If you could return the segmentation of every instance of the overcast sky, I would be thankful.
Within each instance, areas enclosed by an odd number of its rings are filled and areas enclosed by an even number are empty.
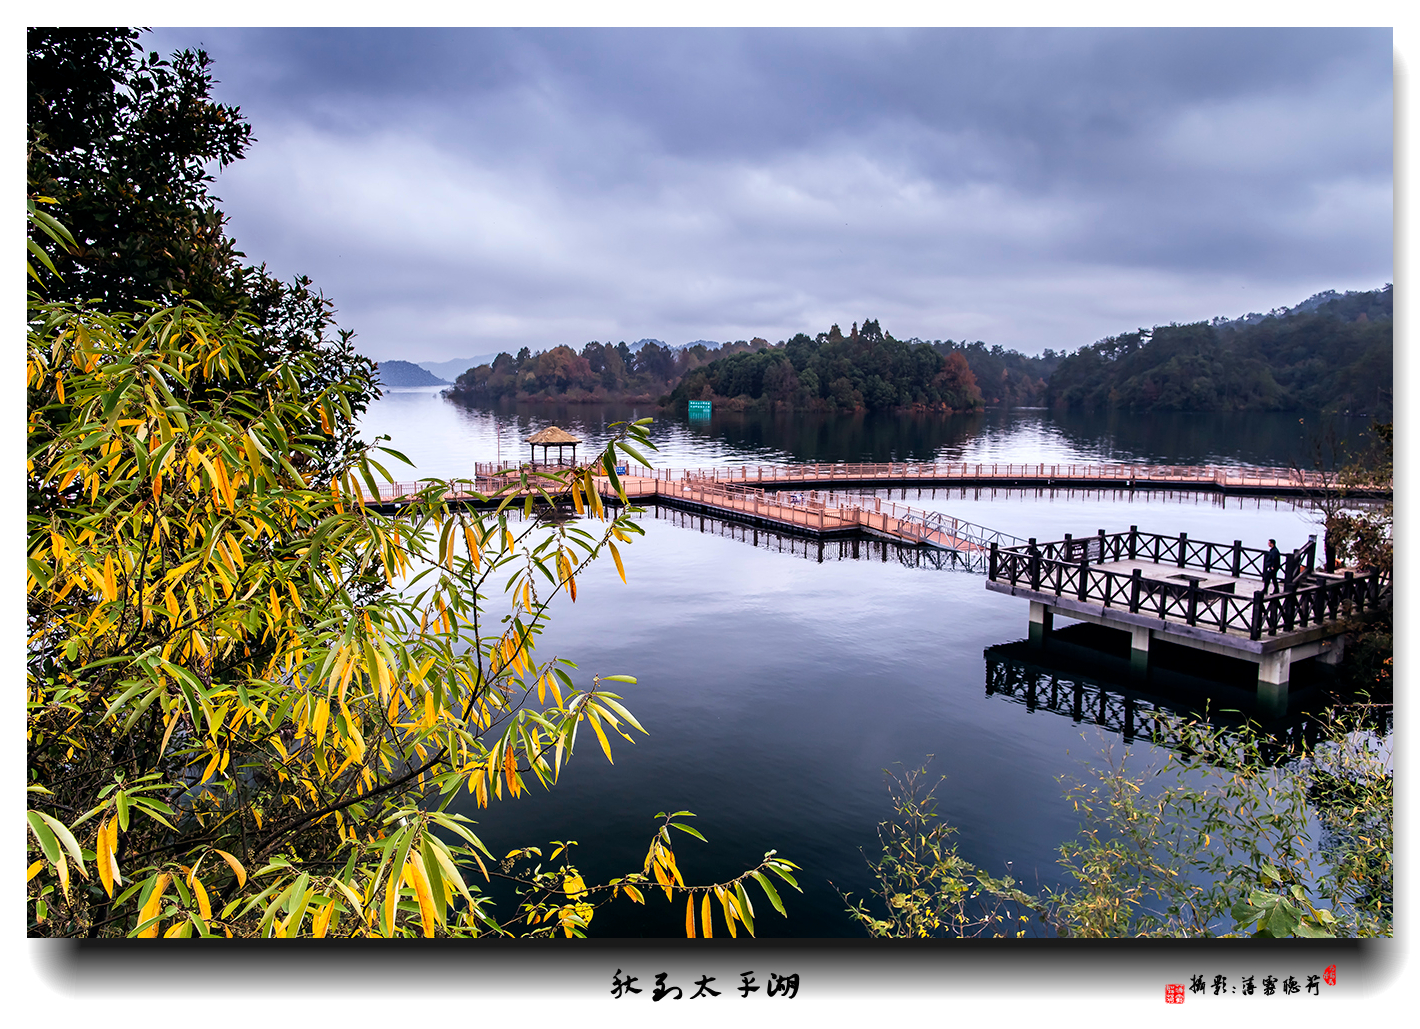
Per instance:
[[[373,358],[424,361],[588,341],[781,339],[873,317],[897,337],[976,339],[1025,351],[1070,349],[1141,326],[1268,311],[1324,289],[1371,289],[1393,280],[1392,39],[1390,30],[821,30],[276,30],[160,29],[144,39],[155,50],[201,45],[215,58],[216,97],[242,107],[259,141],[215,182],[240,248],[284,278],[304,272],[336,301],[339,321]]]

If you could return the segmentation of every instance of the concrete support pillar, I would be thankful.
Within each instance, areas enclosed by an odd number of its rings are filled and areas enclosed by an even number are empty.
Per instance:
[[[1151,630],[1145,627],[1133,626],[1131,630],[1131,647],[1130,668],[1132,676],[1142,678],[1146,676],[1148,671],[1149,653]]]
[[[1264,714],[1274,716],[1284,714],[1287,708],[1291,658],[1291,649],[1287,648],[1263,655],[1259,664],[1257,696],[1259,707]]]
[[[1029,642],[1032,647],[1043,647],[1053,629],[1053,612],[1047,605],[1031,600],[1029,618]]]
[[[1290,648],[1284,648],[1262,656],[1259,665],[1258,679],[1259,684],[1266,683],[1272,685],[1278,685],[1284,688],[1288,685],[1290,676],[1291,652]]]

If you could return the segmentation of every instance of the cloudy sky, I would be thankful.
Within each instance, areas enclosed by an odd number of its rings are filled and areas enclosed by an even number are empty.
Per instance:
[[[1121,330],[1289,306],[1322,289],[1371,289],[1393,279],[1392,39],[1390,30],[822,30],[320,30],[161,29],[145,38],[150,49],[202,46],[214,57],[218,98],[241,106],[259,142],[215,183],[241,249],[283,277],[305,272],[337,303],[340,321],[374,358],[436,361],[507,349],[604,340],[781,339],[873,317],[897,337],[976,339],[1021,350],[1072,349]]]

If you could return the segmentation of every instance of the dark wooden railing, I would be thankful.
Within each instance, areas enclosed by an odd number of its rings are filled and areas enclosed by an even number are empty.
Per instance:
[[[1375,570],[1359,577],[1350,571],[1339,577],[1314,573],[1315,537],[1306,546],[1284,556],[1281,593],[1254,592],[1251,597],[1235,595],[1233,586],[1206,588],[1199,585],[1203,577],[1179,576],[1189,581],[1172,583],[1145,577],[1137,567],[1129,574],[1097,566],[1106,562],[1134,560],[1225,575],[1260,579],[1265,550],[1243,547],[1239,540],[1227,545],[1141,532],[1132,526],[1129,532],[1097,535],[1005,548],[992,545],[987,576],[994,581],[1027,586],[1033,591],[1094,603],[1225,633],[1246,632],[1252,640],[1302,629],[1377,606],[1387,582]]]

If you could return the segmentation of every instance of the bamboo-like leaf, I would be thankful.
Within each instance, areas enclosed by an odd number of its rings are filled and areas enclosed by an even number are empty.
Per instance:
[[[685,923],[686,937],[692,939],[696,938],[695,917],[695,906],[693,892],[687,896],[686,915]]]
[[[626,583],[627,579],[623,563],[620,555],[615,543],[609,540],[607,544],[619,574],[623,582]]]
[[[27,818],[30,828],[47,860],[56,865],[60,859],[60,851],[59,844],[54,835],[40,816],[38,811],[27,811]]]
[[[415,892],[420,911],[421,922],[425,938],[433,937],[439,920],[434,912],[434,903],[429,883],[424,868],[422,858],[418,850],[410,849],[405,869]]]
[[[587,705],[584,709],[590,721],[594,731],[609,762],[614,764],[609,742],[601,726],[595,708],[591,705]]]
[[[702,894],[701,911],[701,924],[703,937],[708,939],[713,937],[712,917],[712,912],[710,900],[710,892],[707,891]]]
[[[155,883],[139,913],[139,924],[148,923],[138,934],[138,938],[155,938],[158,934],[158,923],[157,919],[160,912],[163,896],[170,878],[167,873],[159,873]]]
[[[337,901],[331,900],[317,912],[312,924],[312,936],[318,939],[325,938]]]
[[[220,849],[214,848],[214,852],[224,859],[224,860],[231,868],[237,879],[238,888],[244,888],[246,882],[247,876],[246,870],[240,861],[232,855],[225,851]]]
[[[762,872],[752,871],[751,875],[762,887],[771,903],[780,914],[788,917],[781,900],[769,879]]]

